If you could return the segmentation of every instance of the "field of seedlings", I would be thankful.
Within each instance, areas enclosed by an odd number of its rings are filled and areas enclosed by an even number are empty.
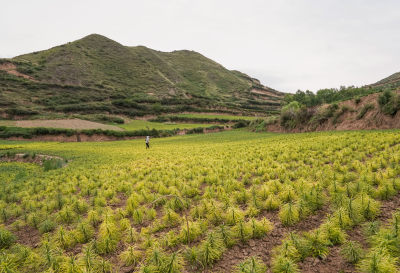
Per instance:
[[[151,140],[151,148],[147,151],[143,140],[104,142],[66,143],[20,142],[0,141],[0,272],[66,272],[70,273],[111,272],[175,273],[180,272],[241,272],[245,273],[280,272],[400,272],[400,211],[400,138],[399,131],[366,131],[289,134],[254,133],[235,130],[215,134],[179,136]]]

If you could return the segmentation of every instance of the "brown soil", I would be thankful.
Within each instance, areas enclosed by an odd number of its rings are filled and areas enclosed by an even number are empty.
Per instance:
[[[335,246],[330,249],[328,257],[324,260],[313,258],[306,258],[304,262],[299,263],[299,267],[303,273],[305,272],[309,273],[314,272],[326,273],[343,272],[356,272],[356,269],[354,265],[345,261],[340,253],[340,246]],[[383,202],[380,209],[381,213],[377,218],[378,221],[385,222],[392,218],[392,214],[395,210],[400,208],[400,193],[388,201]],[[362,245],[364,249],[368,249],[368,244],[362,230],[362,226],[357,226],[347,232],[349,241],[350,240],[356,241]]]
[[[40,165],[42,165],[44,160],[56,159],[63,160],[63,158],[56,156],[45,155],[39,154],[35,155],[35,156],[33,159],[31,156],[25,157],[25,154],[16,154],[11,157],[9,157],[5,156],[0,158],[0,162],[17,162],[34,163]]]
[[[61,119],[59,120],[19,120],[15,122],[15,126],[20,127],[32,128],[33,127],[46,127],[55,128],[76,129],[101,129],[106,130],[123,131],[123,129],[119,127],[90,121],[78,119]]]
[[[37,82],[34,78],[28,75],[18,72],[16,66],[12,63],[2,63],[4,64],[0,64],[0,70],[7,72],[9,74],[10,74],[27,79]]]
[[[28,225],[27,225],[18,230],[13,232],[17,237],[17,243],[19,243],[28,246],[32,248],[36,248],[37,247],[39,243],[41,238],[40,234],[38,230]]]
[[[316,212],[316,214],[312,215],[293,226],[289,227],[283,226],[275,213],[270,212],[263,214],[274,224],[274,229],[266,236],[264,238],[251,240],[246,244],[239,244],[224,252],[223,256],[221,258],[211,269],[202,270],[207,273],[216,272],[232,272],[235,266],[245,259],[251,256],[256,256],[263,260],[263,262],[270,268],[271,257],[271,253],[274,247],[278,246],[283,238],[290,232],[295,231],[299,232],[312,230],[320,225],[330,209],[326,206],[321,210]]]
[[[341,257],[340,252],[340,246],[336,246],[331,248],[328,256],[325,260],[321,260],[317,258],[309,257],[305,259],[302,263],[299,263],[299,268],[301,272],[306,273],[313,273],[317,272],[322,273],[331,273],[342,272],[346,273],[355,272],[354,265],[348,263]]]

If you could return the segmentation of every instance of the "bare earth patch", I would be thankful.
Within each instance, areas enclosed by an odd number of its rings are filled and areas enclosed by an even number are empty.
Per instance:
[[[77,119],[61,119],[59,120],[20,120],[15,122],[15,126],[20,127],[48,127],[53,128],[76,129],[100,129],[107,130],[122,131],[123,129],[116,126],[103,124],[95,122],[85,120]]]
[[[15,76],[19,77],[23,77],[23,78],[31,80],[37,82],[34,78],[28,75],[21,73],[16,70],[17,69],[15,65],[11,63],[2,63],[4,64],[0,64],[0,70],[5,71],[9,74],[15,75]]]

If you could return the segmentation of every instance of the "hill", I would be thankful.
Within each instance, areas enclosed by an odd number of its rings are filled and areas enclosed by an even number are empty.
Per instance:
[[[200,112],[265,113],[278,111],[283,93],[261,85],[259,81],[237,71],[232,71],[194,51],[183,50],[170,52],[161,52],[142,46],[130,47],[122,45],[101,35],[93,34],[79,40],[46,50],[0,60],[0,101],[3,117],[15,117],[31,115],[54,115],[54,113],[76,113],[85,114],[102,113],[131,116],[131,117],[164,113],[177,113],[185,111]]]
[[[383,86],[387,88],[395,89],[399,89],[400,87],[400,72],[397,72],[388,77],[385,78],[375,83],[370,85],[370,86],[375,87],[379,87]]]
[[[264,119],[253,120],[250,125],[250,128],[255,131],[294,132],[324,131],[329,130],[358,130],[381,129],[389,129],[400,128],[400,72],[392,75],[373,84],[357,87],[351,86],[338,89],[322,89],[317,91],[316,94],[309,91],[304,92],[299,90],[294,94],[286,94],[283,100],[283,106],[281,110],[281,115]]]

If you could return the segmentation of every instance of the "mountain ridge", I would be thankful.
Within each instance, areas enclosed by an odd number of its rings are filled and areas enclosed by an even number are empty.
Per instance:
[[[186,111],[224,111],[238,113],[265,113],[278,112],[283,93],[262,85],[259,81],[241,72],[228,70],[220,64],[195,51],[185,50],[177,50],[170,52],[157,51],[144,46],[125,46],[99,34],[91,34],[78,40],[44,50],[17,56],[13,58],[0,60],[0,87],[0,97],[6,100],[2,103],[11,108],[18,107],[28,111],[3,109],[7,112],[69,112],[87,113],[98,112],[126,115],[133,117],[142,115]],[[10,93],[18,93],[21,99],[12,99]],[[15,66],[14,70],[4,69],[7,65]],[[252,90],[261,90],[262,92],[252,92]],[[50,89],[47,85],[54,85]]]

